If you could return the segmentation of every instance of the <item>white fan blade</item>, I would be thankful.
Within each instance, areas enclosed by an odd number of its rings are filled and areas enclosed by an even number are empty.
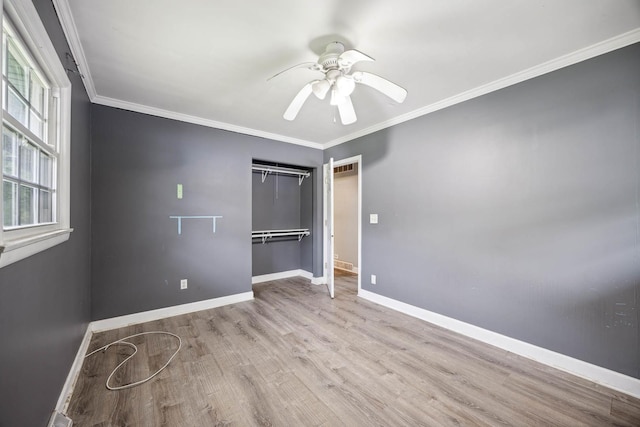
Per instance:
[[[283,117],[287,120],[293,121],[296,117],[303,105],[306,100],[312,92],[312,83],[308,83],[302,88],[294,98],[285,112]]]
[[[347,50],[341,54],[338,58],[338,64],[341,69],[348,69],[354,64],[361,61],[374,61],[374,59],[363,53],[359,51],[355,50]]]
[[[286,69],[281,71],[267,79],[267,81],[269,81],[274,78],[290,70],[298,68],[305,68],[309,69],[313,71],[323,71],[322,66],[316,62],[305,62],[290,67]]]
[[[364,84],[373,88],[379,91],[390,98],[399,103],[401,103],[406,99],[407,91],[403,88],[381,77],[371,73],[358,71],[352,74],[356,82]]]
[[[352,102],[349,96],[345,96],[343,102],[338,104],[338,108],[342,124],[344,125],[348,125],[356,122],[357,118]]]

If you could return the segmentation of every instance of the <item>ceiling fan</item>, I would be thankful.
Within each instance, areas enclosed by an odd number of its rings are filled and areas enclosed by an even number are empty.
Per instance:
[[[377,90],[397,102],[402,103],[407,95],[407,91],[394,83],[377,75],[362,71],[355,71],[350,73],[352,67],[355,63],[363,61],[375,61],[371,57],[357,50],[346,50],[341,42],[332,42],[327,45],[325,51],[319,58],[317,62],[307,62],[289,68],[273,76],[269,80],[289,70],[296,68],[306,68],[324,73],[324,79],[311,81],[304,86],[293,99],[283,116],[287,120],[291,121],[295,119],[308,97],[313,93],[317,98],[323,100],[330,91],[330,105],[337,106],[342,124],[347,125],[356,122],[357,118],[350,96],[356,87],[356,83],[363,84]]]

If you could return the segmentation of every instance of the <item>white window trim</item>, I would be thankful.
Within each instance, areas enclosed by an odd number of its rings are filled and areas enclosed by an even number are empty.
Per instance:
[[[52,43],[31,0],[0,0],[0,11],[9,16],[14,27],[22,36],[23,41],[53,85],[59,88],[60,103],[59,108],[59,155],[57,167],[58,174],[57,189],[57,220],[55,224],[37,226],[7,231],[0,226],[0,268],[50,248],[66,241],[73,230],[70,226],[70,149],[71,83]],[[2,186],[0,186],[0,200],[2,200]],[[29,34],[29,39],[23,36]],[[0,68],[2,65],[0,54]],[[0,108],[0,120],[2,114]]]

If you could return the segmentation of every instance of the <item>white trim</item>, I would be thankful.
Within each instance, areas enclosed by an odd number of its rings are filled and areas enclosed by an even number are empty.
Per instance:
[[[57,164],[57,223],[4,231],[0,224],[0,268],[67,241],[72,230],[70,226],[70,155],[71,83],[34,5],[31,0],[11,0],[0,2],[3,13],[7,15],[11,23],[32,59],[54,89],[58,88],[59,94]],[[2,191],[0,188],[0,199]]]
[[[355,267],[355,266],[351,269],[341,268],[343,267],[338,267],[334,265],[334,269],[346,272],[348,273],[359,274],[358,267]]]
[[[97,94],[90,70],[75,23],[74,19],[67,0],[52,0],[64,33],[68,42],[72,54],[79,68],[79,72],[90,100],[93,101]]]
[[[294,277],[301,276],[302,270],[296,269],[297,270],[292,270],[280,272],[261,275],[255,276],[252,277],[252,284],[262,283],[265,282],[283,279]]]
[[[83,339],[76,354],[76,356],[69,372],[55,408],[56,411],[66,415],[72,394],[80,374],[85,355],[87,351],[93,334],[89,323],[86,329]]]
[[[310,280],[312,284],[323,284],[323,277],[314,277],[312,273],[305,270],[299,269],[295,269],[297,270],[292,270],[274,273],[255,276],[252,277],[252,284],[262,283],[265,282],[284,279],[295,277],[302,277]]]
[[[588,380],[601,385],[635,397],[640,399],[640,380],[608,369],[512,338],[442,315],[365,290],[359,290],[358,296],[367,300],[458,333],[519,355]]]
[[[70,229],[71,181],[71,119],[72,121],[71,106],[72,88],[70,83],[64,87],[59,87],[59,133],[58,162],[57,166],[58,176],[58,222],[63,229]]]
[[[95,321],[90,324],[92,332],[99,332],[151,321],[159,320],[165,318],[199,311],[247,301],[253,300],[254,296],[252,291],[248,292],[221,297],[158,309]]]
[[[511,75],[477,87],[388,120],[328,142],[322,145],[326,149],[375,132],[454,105],[504,88],[551,72],[624,47],[640,41],[640,29],[633,30],[570,53]]]
[[[327,163],[323,164],[323,173],[322,177],[323,193],[323,215],[322,219],[323,227],[323,279],[329,291],[329,296],[333,299],[335,295],[334,254],[335,256],[334,238],[334,158],[330,157]]]
[[[314,274],[305,270],[299,270],[300,274],[298,274],[302,277],[307,279],[311,281],[311,284],[317,285],[326,284],[326,282],[323,276],[315,277],[312,275]]]
[[[37,234],[24,238],[6,241],[4,242],[5,247],[0,246],[0,268],[8,265],[28,257],[62,243],[68,240],[73,229],[61,229],[50,232]]]
[[[63,87],[71,86],[70,81],[54,47],[35,7],[31,1],[21,0],[4,1],[4,9],[8,11],[13,24],[18,31],[20,40],[26,45],[37,64],[45,74],[45,76],[54,86]]]
[[[269,139],[293,144],[321,150],[323,149],[323,145],[319,143],[263,131],[256,129],[240,126],[181,113],[135,103],[97,95],[91,101],[97,104],[108,106],[155,116],[204,126]]]

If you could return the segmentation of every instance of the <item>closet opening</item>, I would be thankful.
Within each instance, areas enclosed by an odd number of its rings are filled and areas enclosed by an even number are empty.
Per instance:
[[[252,163],[252,275],[254,283],[266,279],[271,280],[298,275],[312,276],[313,268],[313,185],[314,177],[312,168],[296,165],[272,162],[254,159]]]

